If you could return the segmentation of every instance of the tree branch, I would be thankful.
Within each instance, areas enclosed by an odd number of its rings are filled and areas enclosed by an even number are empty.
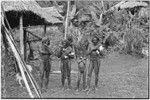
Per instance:
[[[115,5],[108,10],[103,12],[100,16],[100,19],[96,21],[97,23],[95,24],[99,26],[103,23],[102,22],[103,17],[102,16],[108,12],[109,12],[113,11],[117,9],[123,4],[129,0],[122,0],[121,2]]]

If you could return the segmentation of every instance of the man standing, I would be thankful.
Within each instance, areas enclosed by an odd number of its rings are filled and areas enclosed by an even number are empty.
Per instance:
[[[93,36],[92,42],[89,46],[88,50],[88,54],[90,57],[90,64],[88,69],[88,73],[87,86],[87,90],[91,89],[90,88],[91,77],[92,75],[93,69],[95,73],[95,90],[98,86],[98,80],[100,63],[101,51],[100,53],[101,50],[100,49],[101,45],[99,43],[99,38],[95,36],[94,38]]]
[[[74,56],[73,50],[70,44],[69,45],[67,40],[64,40],[62,43],[62,45],[60,53],[58,56],[60,59],[61,57],[61,67],[60,65],[61,73],[61,79],[63,89],[64,87],[66,77],[68,82],[68,87],[71,88],[71,66],[70,61]]]
[[[42,40],[42,44],[40,46],[39,51],[41,59],[40,74],[40,80],[41,84],[40,85],[42,90],[43,84],[43,82],[46,82],[45,83],[45,85],[44,85],[47,90],[48,86],[49,80],[50,69],[51,71],[51,66],[50,55],[52,55],[52,53],[49,48],[48,46],[50,45],[50,41],[48,37],[44,37]],[[45,77],[45,81],[44,80],[44,76]]]

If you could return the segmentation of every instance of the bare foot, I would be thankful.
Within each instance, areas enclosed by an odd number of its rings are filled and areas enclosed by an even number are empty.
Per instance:
[[[79,88],[76,88],[77,93],[79,90]]]
[[[87,92],[87,96],[91,91],[90,88]]]
[[[85,91],[89,91],[91,89],[88,87],[83,90]]]
[[[68,85],[67,90],[71,90],[72,88],[73,87],[69,86]]]

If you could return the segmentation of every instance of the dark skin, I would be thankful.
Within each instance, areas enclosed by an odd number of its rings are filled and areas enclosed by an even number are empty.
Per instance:
[[[86,57],[85,57],[81,55],[81,56],[78,57],[78,62],[77,60],[78,66],[78,75],[77,86],[77,90],[79,90],[80,82],[82,78],[83,84],[83,89],[87,88],[86,87]]]
[[[42,66],[40,68],[40,82],[41,80],[40,86],[42,90],[43,86],[44,85],[47,90],[48,86],[49,80],[49,76],[51,68],[50,55],[53,53],[49,50],[48,46],[50,45],[50,42],[48,41],[46,42],[42,42],[42,45],[39,52],[40,52],[40,54],[42,62]],[[44,82],[44,78],[45,76],[45,80]]]
[[[90,86],[91,79],[92,73],[94,69],[95,77],[95,86],[97,89],[98,85],[98,78],[99,74],[100,60],[100,55],[99,57],[100,52],[98,48],[99,48],[100,44],[99,46],[98,41],[99,40],[95,39],[93,40],[91,46],[90,44],[88,50],[88,54],[90,57],[90,64],[88,69],[88,73],[87,86],[89,90]]]
[[[71,88],[71,66],[69,64],[69,60],[61,60],[62,64],[61,69],[61,76],[62,88],[64,88],[65,82],[66,78],[68,82],[68,87]]]
[[[65,40],[62,44],[61,50],[60,53],[59,58],[61,58],[61,68],[60,66],[61,72],[61,78],[62,86],[64,89],[65,82],[66,78],[68,82],[68,87],[71,88],[71,68],[70,59],[70,55],[68,55],[72,52],[72,48],[71,47],[67,45],[66,41]]]

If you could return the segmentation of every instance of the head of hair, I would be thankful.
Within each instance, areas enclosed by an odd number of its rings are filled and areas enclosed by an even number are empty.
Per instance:
[[[96,36],[95,35],[92,39],[92,43],[97,44],[99,42],[99,38]]]

